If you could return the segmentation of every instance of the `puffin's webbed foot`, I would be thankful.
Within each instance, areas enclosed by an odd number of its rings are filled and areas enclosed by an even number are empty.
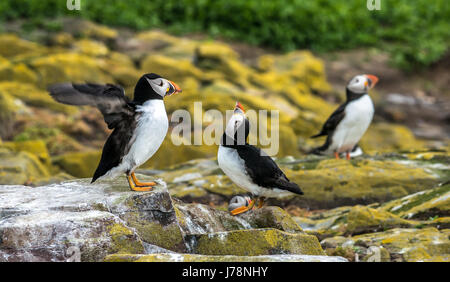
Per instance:
[[[156,185],[156,183],[154,182],[140,182],[136,177],[134,172],[130,174],[132,175],[131,176],[134,182],[137,187],[152,187]]]
[[[147,183],[139,182],[133,172],[129,175],[127,175],[127,179],[131,190],[142,192],[151,191],[156,183],[155,182],[151,182]]]

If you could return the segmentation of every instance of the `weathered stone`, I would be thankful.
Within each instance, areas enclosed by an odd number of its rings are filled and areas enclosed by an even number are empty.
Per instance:
[[[210,255],[184,254],[159,254],[143,255],[121,254],[110,255],[105,258],[105,262],[344,262],[348,261],[344,258],[336,256],[310,255],[272,255],[250,256],[242,256],[222,255],[224,256]]]
[[[207,255],[230,255],[249,256],[283,254],[323,255],[324,253],[316,237],[311,235],[296,233],[290,233],[274,229],[253,229],[251,230],[242,230],[192,235],[187,236],[187,240],[193,253]]]

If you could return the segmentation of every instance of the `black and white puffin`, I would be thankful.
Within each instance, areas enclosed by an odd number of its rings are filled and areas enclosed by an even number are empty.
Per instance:
[[[241,104],[237,102],[232,116],[228,122],[218,150],[218,162],[219,166],[228,177],[238,186],[250,192],[255,197],[259,198],[258,208],[262,207],[265,197],[275,197],[280,196],[286,193],[292,193],[302,195],[303,193],[297,184],[290,182],[271,157],[266,154],[260,149],[247,143],[247,139],[250,125],[243,108]],[[230,211],[232,215],[236,215],[252,209],[256,201],[251,201],[251,205],[244,205]]]
[[[175,83],[151,72],[142,76],[137,83],[134,90],[134,98],[131,102],[127,97],[122,87],[110,84],[105,85],[89,83],[85,84],[63,83],[50,86],[48,90],[55,100],[62,103],[72,105],[88,105],[95,106],[100,110],[109,129],[114,129],[104,145],[100,162],[91,181],[104,178],[113,178],[125,172],[130,188],[135,191],[150,191],[156,182],[140,182],[135,175],[134,170],[144,163],[156,153],[163,141],[168,131],[168,119],[163,100],[164,97],[181,91],[180,87]]]
[[[327,136],[325,144],[312,150],[311,153],[318,154],[330,154],[334,153],[335,158],[339,159],[339,154],[344,153],[349,161],[351,153],[361,138],[368,128],[373,118],[374,112],[374,106],[372,100],[368,94],[368,90],[372,89],[378,81],[377,76],[365,74],[363,75],[358,75],[351,79],[346,88],[346,94],[347,98],[346,102],[338,107],[327,120],[323,126],[321,132],[310,138],[316,138],[322,136]]]

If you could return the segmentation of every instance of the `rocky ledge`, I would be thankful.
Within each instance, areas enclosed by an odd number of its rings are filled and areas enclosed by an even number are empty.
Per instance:
[[[283,209],[276,207],[266,207],[255,212],[236,217],[230,216],[226,211],[200,204],[187,204],[171,197],[164,182],[160,181],[154,191],[142,193],[130,192],[124,178],[92,185],[86,179],[68,181],[58,184],[36,187],[13,185],[0,186],[0,261],[210,261],[347,261],[344,258],[325,254],[316,236],[307,234],[299,226]]]

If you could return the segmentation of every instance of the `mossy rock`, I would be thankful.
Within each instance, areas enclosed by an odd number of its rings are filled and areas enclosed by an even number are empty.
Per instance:
[[[315,236],[296,233],[290,233],[274,229],[253,229],[251,230],[242,230],[195,235],[188,235],[187,240],[191,245],[192,251],[197,254],[210,255],[228,255],[251,256],[277,254],[295,254],[318,255],[325,255],[316,237]]]
[[[386,230],[387,229],[391,229],[395,227],[413,227],[414,223],[410,221],[405,220],[398,216],[390,213],[367,207],[358,205],[352,208],[349,212],[347,216],[347,221],[345,234],[357,234],[373,232]]]
[[[0,49],[0,55],[8,58],[13,57],[18,55],[31,54],[41,54],[45,52],[45,48],[33,42],[21,39],[15,35],[11,34],[0,34],[0,42],[2,42]]]
[[[0,61],[0,81],[18,81],[26,83],[35,84],[37,83],[38,79],[37,75],[28,67],[22,63],[13,64],[8,61],[4,62]]]
[[[56,157],[52,160],[54,165],[59,167],[71,175],[82,178],[92,177],[99,163],[101,155],[101,152],[97,151],[93,151],[91,152],[85,152],[67,153],[63,155]]]
[[[16,152],[25,151],[30,153],[36,155],[43,164],[50,168],[51,164],[51,161],[50,156],[45,143],[41,140],[29,140],[29,141],[7,142],[3,143],[2,146],[6,147]]]
[[[100,63],[96,59],[83,54],[73,53],[58,53],[35,59],[30,62],[31,66],[41,78],[40,80],[39,87],[44,88],[52,84],[71,81],[72,82],[87,82],[85,81],[101,83],[114,82],[112,78],[103,72],[100,67]]]
[[[3,148],[4,149],[0,148],[0,184],[12,184],[16,185],[23,184],[28,184],[41,179],[49,177],[50,175],[46,167],[40,161],[37,156],[30,153],[24,151],[18,152],[13,152]]]
[[[172,254],[166,254],[161,253],[161,254],[136,255],[130,254],[116,254],[110,255],[105,258],[105,262],[343,262],[348,261],[341,257],[318,256],[300,255],[275,255],[253,256],[232,256],[228,255],[222,256],[213,255],[179,254],[178,253]]]
[[[31,106],[43,108],[54,111],[68,114],[72,114],[77,112],[77,108],[61,104],[53,100],[47,92],[35,87],[34,85],[26,83],[12,81],[4,82],[0,82],[0,92],[7,93],[12,96],[23,101],[26,104]]]
[[[426,191],[422,191],[387,203],[380,207],[381,210],[388,211],[401,217],[419,219],[424,219],[424,220],[438,216],[441,217],[450,216],[450,184],[446,184]]]
[[[433,187],[439,180],[435,175],[422,168],[405,165],[395,161],[386,160],[382,161],[377,160],[363,159],[354,160],[351,162],[344,160],[327,159],[320,161],[313,169],[303,170],[295,170],[285,169],[285,172],[290,180],[298,184],[305,193],[300,197],[295,197],[294,202],[313,208],[331,208],[344,205],[365,204],[376,202],[384,202]]]
[[[189,60],[178,60],[168,57],[160,55],[150,55],[143,59],[141,67],[144,72],[156,72],[160,75],[170,80],[177,82],[185,79],[188,77],[192,77],[199,80],[203,80],[205,77],[203,72],[192,64]]]
[[[373,151],[380,152],[405,151],[416,150],[424,148],[425,143],[415,138],[411,130],[404,126],[386,123],[373,123],[368,130],[359,143],[359,144],[364,151],[373,152]]]
[[[137,236],[135,232],[128,227],[121,224],[117,223],[109,226],[108,227],[111,238],[112,243],[109,249],[109,253],[116,253],[120,254],[124,253],[133,254],[141,254],[145,252],[143,244],[141,240]]]
[[[83,39],[74,43],[74,48],[79,52],[86,55],[94,57],[100,57],[108,55],[109,51],[107,47],[102,43],[101,42],[87,39]]]
[[[13,97],[0,89],[0,137],[6,138],[10,137],[14,130],[14,124],[16,119],[16,115],[18,108],[14,101]]]

